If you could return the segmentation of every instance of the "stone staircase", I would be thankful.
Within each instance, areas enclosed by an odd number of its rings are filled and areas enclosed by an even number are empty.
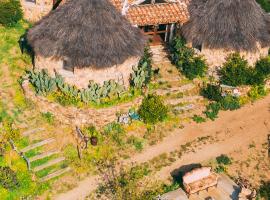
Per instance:
[[[30,169],[36,176],[40,182],[44,182],[60,176],[70,171],[72,169],[68,165],[64,156],[63,156],[61,151],[57,148],[56,139],[52,137],[48,138],[44,138],[44,133],[42,137],[41,133],[47,130],[43,128],[37,128],[29,130],[22,133],[23,137],[31,143],[19,150],[28,158]],[[35,137],[35,140],[31,139]],[[36,138],[39,138],[37,142]]]
[[[152,57],[153,63],[154,65],[158,65],[158,64],[166,62],[170,63],[170,61],[168,57],[169,55],[164,45],[156,45],[154,46],[150,46],[150,52],[152,53]]]

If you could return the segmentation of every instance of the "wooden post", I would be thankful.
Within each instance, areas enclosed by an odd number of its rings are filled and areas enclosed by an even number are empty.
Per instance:
[[[168,33],[169,25],[167,23],[166,28],[165,38],[164,41],[167,42]]]
[[[268,134],[268,157],[270,160],[270,134]]]
[[[172,24],[170,28],[170,33],[169,42],[171,42],[172,41],[174,36],[174,32],[175,24]]]

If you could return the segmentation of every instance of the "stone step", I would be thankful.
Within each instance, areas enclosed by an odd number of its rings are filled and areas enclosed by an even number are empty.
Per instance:
[[[188,97],[184,97],[179,99],[169,99],[165,101],[165,103],[173,106],[177,105],[181,103],[197,103],[195,102],[203,100],[205,99],[201,96],[186,96]]]
[[[31,162],[45,158],[53,155],[58,154],[61,152],[57,150],[53,150],[51,151],[50,151],[37,155],[33,157],[29,158],[30,163]]]
[[[71,169],[70,167],[66,167],[66,168],[58,170],[40,179],[41,182],[43,182],[47,181],[51,179],[59,176],[70,171]]]
[[[36,172],[44,169],[56,164],[65,160],[65,157],[61,157],[51,160],[48,162],[42,165],[38,166],[34,168],[33,169],[34,172]]]
[[[41,128],[43,127],[39,128],[28,130],[22,133],[23,136],[28,136],[32,134],[39,133],[37,132],[45,131],[45,128]]]
[[[28,146],[22,149],[22,150],[20,151],[24,153],[29,151],[38,147],[43,146],[50,143],[54,142],[55,140],[54,138],[50,138],[46,140],[44,140],[42,141]]]
[[[196,87],[195,85],[191,83],[192,84],[188,84],[178,87],[168,88],[164,89],[160,89],[156,90],[157,95],[166,95],[168,93],[177,93],[182,92],[189,91],[195,88]]]

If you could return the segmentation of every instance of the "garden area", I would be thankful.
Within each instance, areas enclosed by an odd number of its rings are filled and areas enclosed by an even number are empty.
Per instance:
[[[220,111],[233,111],[267,96],[269,90],[266,86],[270,75],[270,57],[260,59],[253,67],[249,66],[248,62],[238,54],[233,54],[228,57],[226,62],[219,72],[220,79],[216,80],[207,73],[208,67],[203,57],[197,55],[193,49],[186,47],[185,42],[182,38],[176,37],[170,47],[170,57],[161,62],[156,62],[153,58],[151,48],[146,48],[145,53],[138,65],[134,70],[130,80],[131,87],[126,89],[114,81],[106,81],[103,86],[90,82],[87,89],[78,89],[74,86],[66,84],[62,76],[50,77],[46,71],[33,71],[31,56],[26,53],[22,54],[18,41],[32,25],[22,20],[22,15],[19,11],[12,19],[2,17],[9,15],[6,8],[12,10],[17,7],[16,2],[10,1],[15,5],[0,5],[0,30],[0,153],[0,197],[9,200],[21,198],[30,199],[37,196],[48,199],[52,198],[59,193],[68,191],[75,187],[78,182],[89,176],[106,175],[102,177],[97,191],[89,199],[98,199],[102,197],[119,200],[126,199],[151,199],[159,195],[176,189],[181,186],[181,181],[174,180],[170,182],[156,181],[150,178],[201,147],[214,144],[225,139],[226,135],[219,136],[213,135],[186,137],[186,143],[182,143],[168,153],[162,153],[141,159],[137,165],[131,164],[134,156],[156,147],[177,132],[181,131],[190,125],[209,123],[217,119]],[[91,112],[96,109],[99,115],[98,120],[102,120],[111,108],[114,117],[105,125],[86,120],[76,126],[87,140],[87,146],[79,146],[83,138],[78,138],[78,133],[74,123],[75,119],[87,109]],[[209,162],[217,173],[226,173],[235,175],[238,163],[227,156],[223,155]],[[262,198],[269,198],[269,183],[265,181],[259,186],[259,182],[267,177],[261,177],[254,186],[258,188],[259,193]],[[34,95],[34,99],[26,98],[22,85],[25,81],[29,81],[29,89]],[[64,173],[48,179],[48,175],[59,172],[59,170],[68,170]],[[31,171],[20,152],[31,160]],[[70,115],[75,111],[79,114],[75,117]],[[247,160],[243,160],[241,166],[246,164]],[[36,157],[45,153],[45,157]],[[268,4],[262,2],[266,9]],[[44,108],[40,109],[41,101]],[[132,103],[137,100],[136,106]],[[14,144],[19,153],[15,151]]]

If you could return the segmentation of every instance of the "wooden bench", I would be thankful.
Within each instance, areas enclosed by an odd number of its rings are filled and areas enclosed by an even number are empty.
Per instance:
[[[186,173],[183,178],[183,182],[186,193],[187,191],[188,196],[195,193],[198,193],[203,190],[208,190],[208,188],[212,187],[217,186],[218,182],[218,175],[212,172],[211,171],[211,167],[203,167],[201,168],[195,169],[190,172]]]

